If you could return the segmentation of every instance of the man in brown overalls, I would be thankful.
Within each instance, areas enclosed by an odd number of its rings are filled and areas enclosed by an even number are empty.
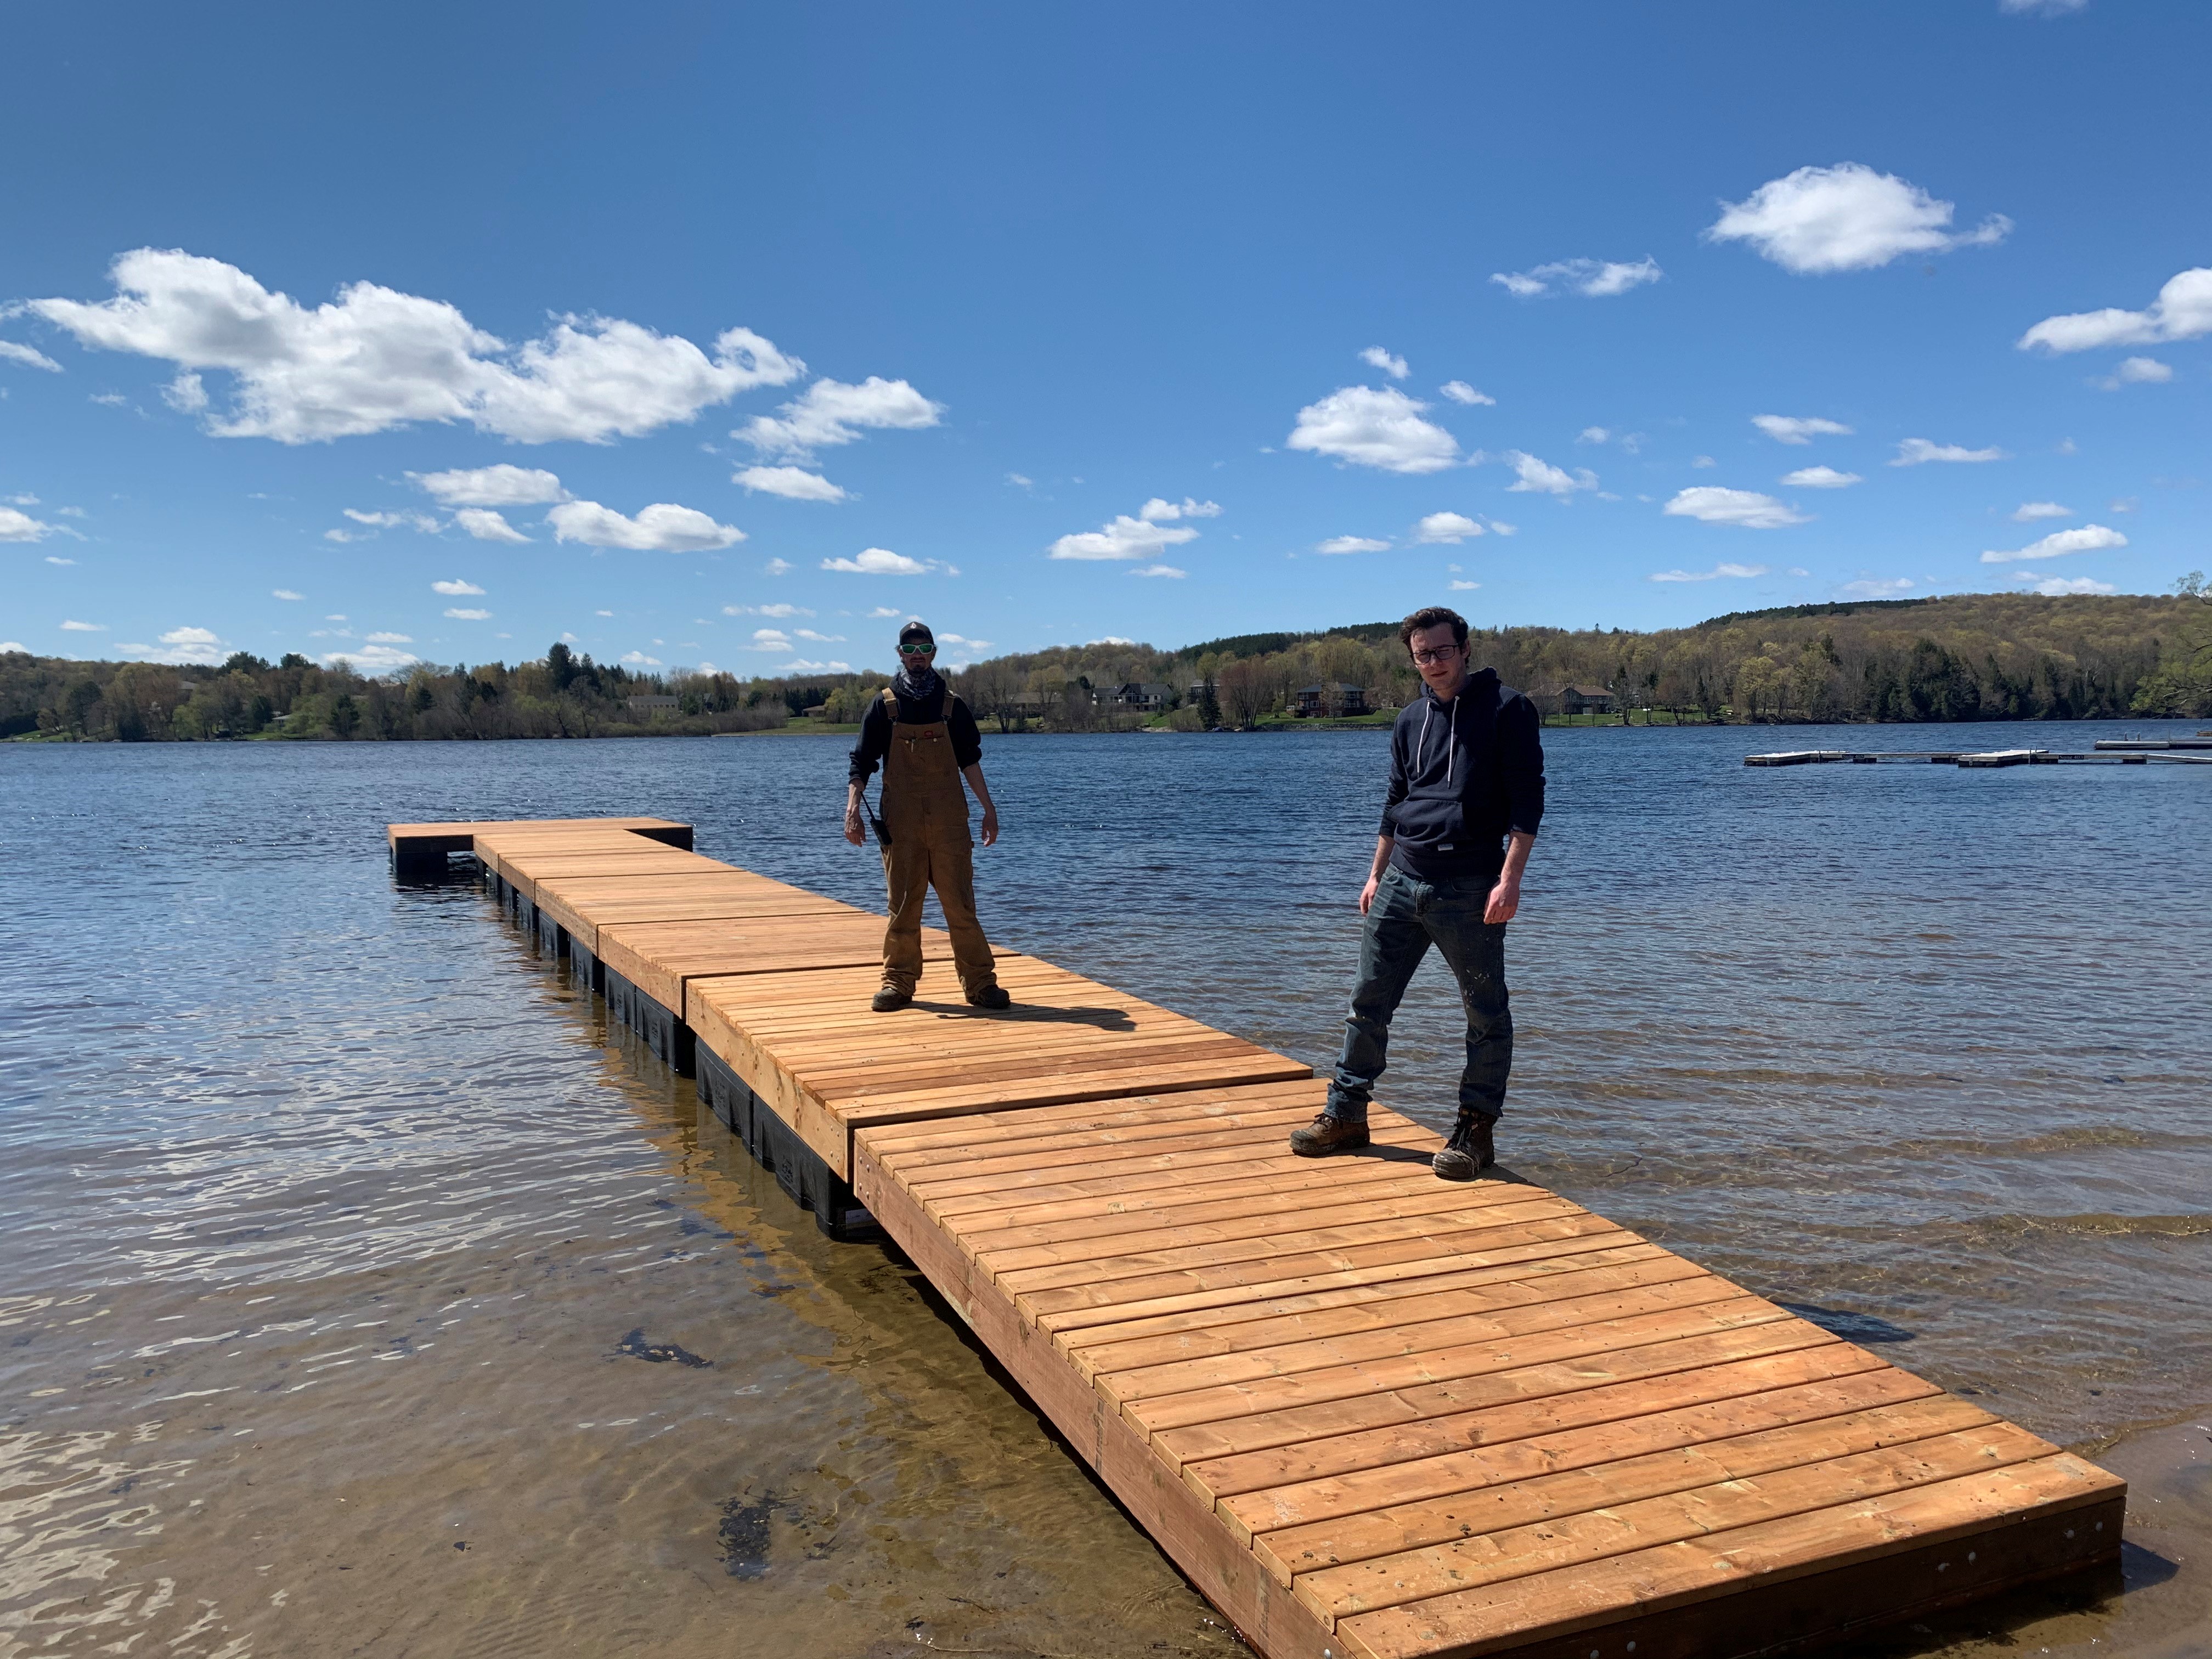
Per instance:
[[[865,713],[860,742],[852,752],[843,833],[854,845],[863,844],[862,790],[879,763],[884,767],[881,816],[890,844],[883,849],[890,916],[884,943],[884,979],[871,1006],[887,1012],[910,1004],[923,964],[920,933],[925,894],[934,886],[953,944],[955,964],[968,1003],[981,1008],[1005,1009],[1011,998],[996,982],[993,956],[976,916],[970,836],[963,776],[982,808],[981,841],[988,848],[998,838],[997,816],[980,766],[981,735],[971,712],[934,672],[934,636],[927,624],[912,620],[899,633],[900,672]]]

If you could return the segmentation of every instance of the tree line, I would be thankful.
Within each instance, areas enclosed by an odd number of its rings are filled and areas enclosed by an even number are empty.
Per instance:
[[[2212,715],[2212,588],[2194,574],[2166,597],[1990,594],[1791,607],[1723,616],[1686,629],[1645,631],[1516,627],[1473,630],[1472,653],[1510,684],[1556,704],[1569,687],[1602,693],[1615,712],[1738,722],[1928,721]],[[240,652],[218,666],[81,661],[15,653],[0,655],[0,736],[132,741],[236,738],[422,739],[696,734],[770,729],[813,710],[831,721],[857,720],[888,678],[880,672],[748,678],[680,671],[643,674],[553,645],[543,659],[512,665],[419,665],[377,678],[290,653],[275,663]],[[1170,651],[1117,640],[996,657],[949,675],[980,719],[1003,730],[1111,730],[1159,720],[1181,729],[1249,728],[1289,715],[1306,688],[1318,686],[1321,712],[1396,708],[1419,694],[1419,684],[1391,622],[1322,631],[1234,635]],[[1120,698],[1128,686],[1152,688],[1140,705]]]

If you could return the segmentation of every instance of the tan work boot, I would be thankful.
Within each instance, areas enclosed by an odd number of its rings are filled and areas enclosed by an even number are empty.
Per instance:
[[[1483,1170],[1495,1165],[1496,1159],[1493,1141],[1494,1120],[1473,1113],[1462,1113],[1446,1146],[1432,1158],[1432,1170],[1441,1180],[1471,1181]]]
[[[1366,1121],[1345,1121],[1323,1111],[1310,1125],[1293,1131],[1290,1137],[1291,1151],[1302,1157],[1318,1157],[1340,1151],[1361,1148],[1370,1145],[1370,1133]]]

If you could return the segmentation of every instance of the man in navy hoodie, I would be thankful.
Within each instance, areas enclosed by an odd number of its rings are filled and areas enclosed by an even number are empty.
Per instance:
[[[1374,1083],[1385,1068],[1389,1023],[1414,972],[1432,944],[1455,972],[1467,1015],[1466,1062],[1460,1085],[1456,1127],[1431,1164],[1439,1178],[1468,1181],[1495,1161],[1493,1130],[1506,1094],[1513,1036],[1504,961],[1504,930],[1517,911],[1521,882],[1543,811],[1544,780],[1539,714],[1524,695],[1501,684],[1494,669],[1469,672],[1467,621],[1449,608],[1426,607],[1404,619],[1399,632],[1424,683],[1423,696],[1401,712],[1393,732],[1388,790],[1372,867],[1358,901],[1366,923],[1345,1041],[1322,1115],[1291,1136],[1292,1152],[1309,1157],[1368,1146],[1366,1115]]]

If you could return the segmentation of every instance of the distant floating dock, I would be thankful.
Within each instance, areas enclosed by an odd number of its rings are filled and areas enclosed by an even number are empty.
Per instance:
[[[2091,751],[2063,751],[2024,748],[1984,750],[1858,751],[1838,750],[1808,750],[1747,756],[1746,766],[1769,767],[1830,763],[1901,763],[1950,764],[1967,768],[1997,768],[2023,765],[2096,764],[2145,764],[2155,762],[2189,764],[2212,764],[2212,735],[2191,738],[2100,740]]]
[[[883,917],[695,854],[688,825],[639,818],[392,826],[394,870],[424,876],[470,853],[505,911],[672,1066],[835,1237],[890,1236],[1168,1555],[1266,1659],[1717,1659],[1809,1650],[2001,1590],[2117,1560],[2126,1487],[2121,1480],[1542,1188],[1512,1178],[1444,1183],[1427,1168],[1439,1136],[1384,1109],[1365,1153],[1308,1161],[1288,1155],[1286,1133],[1319,1109],[1326,1091],[1304,1065],[1031,957],[999,957],[1012,1010],[979,1012],[957,999],[945,935],[924,935],[930,974],[909,1008],[873,1014]]]

